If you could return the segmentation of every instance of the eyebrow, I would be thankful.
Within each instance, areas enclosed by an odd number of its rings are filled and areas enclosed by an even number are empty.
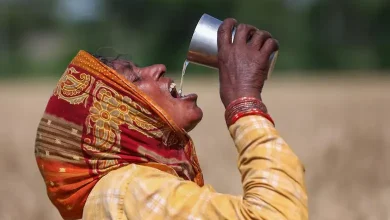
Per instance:
[[[130,69],[134,69],[132,68],[134,67],[140,68],[140,66],[132,61],[130,60],[126,60],[127,62],[126,66],[130,68]]]

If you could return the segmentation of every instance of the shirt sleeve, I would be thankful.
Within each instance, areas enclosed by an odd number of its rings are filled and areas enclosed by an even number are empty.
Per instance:
[[[261,219],[265,220],[308,219],[307,198],[303,177],[305,172],[299,160],[268,120],[260,116],[245,116],[228,128],[233,138],[239,154],[238,167],[241,172],[244,196],[236,196],[217,193],[209,186],[200,187],[194,183],[155,169],[136,165],[128,166],[127,171],[122,168],[103,178],[94,189],[87,202],[84,212],[84,217],[97,215],[97,210],[103,210],[99,217],[120,217],[124,219],[187,219],[191,220],[210,219]],[[115,178],[109,177],[116,174]],[[113,191],[117,193],[115,198]],[[109,179],[111,181],[103,183]]]

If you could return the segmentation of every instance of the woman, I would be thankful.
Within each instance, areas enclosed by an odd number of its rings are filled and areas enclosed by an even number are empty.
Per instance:
[[[141,68],[126,60],[108,60],[103,57],[96,57],[82,51],[73,59],[60,80],[48,104],[38,129],[36,143],[36,156],[38,165],[46,184],[49,197],[64,219],[174,219],[308,219],[307,198],[303,179],[304,171],[299,160],[275,130],[273,122],[261,100],[261,94],[268,67],[268,57],[278,49],[278,44],[268,33],[243,24],[238,25],[234,43],[231,38],[231,30],[236,24],[235,19],[225,19],[218,32],[220,87],[221,99],[226,108],[225,118],[239,154],[238,167],[241,173],[244,193],[242,197],[216,193],[210,186],[204,185],[202,174],[191,139],[187,133],[202,119],[202,111],[196,104],[197,96],[193,94],[179,97],[172,80],[163,76],[166,70],[162,64]]]

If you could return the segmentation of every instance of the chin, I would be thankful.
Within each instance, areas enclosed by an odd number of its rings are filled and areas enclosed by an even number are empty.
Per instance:
[[[188,133],[189,132],[195,128],[198,123],[202,120],[203,116],[203,111],[198,107],[195,108],[190,110],[191,111],[187,114],[188,120],[188,124],[187,122],[185,127],[184,125],[184,131],[185,129]]]

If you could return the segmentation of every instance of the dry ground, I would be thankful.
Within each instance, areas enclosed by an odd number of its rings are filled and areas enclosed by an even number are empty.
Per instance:
[[[278,129],[306,166],[306,179],[310,202],[310,219],[319,220],[331,220],[335,219],[352,220],[390,219],[390,78],[368,79],[336,79],[324,78],[316,79],[288,78],[280,79],[274,78],[267,85],[263,96],[275,120]],[[38,82],[0,82],[0,118],[2,125],[0,129],[0,172],[1,176],[0,195],[0,219],[60,219],[59,215],[46,197],[43,182],[36,166],[33,152],[36,127],[55,82],[49,80]],[[241,193],[240,177],[236,167],[237,154],[224,123],[222,106],[219,100],[217,79],[198,79],[190,80],[186,78],[185,92],[196,92],[200,94],[199,104],[204,110],[204,119],[192,133],[207,183],[212,184],[220,192],[237,194]]]

